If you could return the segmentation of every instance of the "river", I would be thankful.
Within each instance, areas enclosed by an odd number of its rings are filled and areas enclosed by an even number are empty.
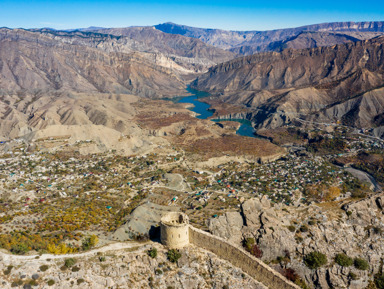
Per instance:
[[[180,103],[191,103],[195,106],[189,109],[199,115],[195,116],[200,119],[206,119],[213,116],[213,112],[209,110],[210,105],[205,103],[198,100],[200,98],[206,97],[210,95],[209,93],[200,91],[194,90],[189,87],[188,86],[187,91],[193,95],[187,96],[178,101]],[[255,134],[255,130],[252,125],[250,121],[242,119],[226,119],[226,121],[235,121],[240,123],[240,126],[236,133],[238,135],[250,137],[257,137]],[[216,119],[211,120],[217,122],[221,121],[225,121],[224,119],[220,120]]]

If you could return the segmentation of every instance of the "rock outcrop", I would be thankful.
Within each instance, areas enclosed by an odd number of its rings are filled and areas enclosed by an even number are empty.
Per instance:
[[[252,236],[263,253],[262,260],[273,263],[284,256],[290,257],[279,265],[270,265],[278,269],[280,265],[285,267],[292,268],[313,288],[364,288],[372,278],[372,276],[381,270],[381,262],[384,251],[383,237],[384,225],[384,194],[380,193],[359,201],[348,203],[340,209],[324,209],[315,205],[305,206],[294,208],[276,204],[272,207],[267,199],[251,199],[242,203],[242,210],[246,226],[242,226],[228,222],[222,224],[228,232],[241,230],[244,238]],[[342,267],[334,262],[334,256],[339,253],[344,253],[353,258],[359,257],[367,260],[370,266],[367,271],[357,269],[353,267]],[[318,251],[326,254],[328,261],[327,265],[316,270],[311,270],[303,264],[303,257],[313,251]],[[211,232],[229,240],[229,237],[216,229]],[[351,279],[351,274],[355,276]]]
[[[116,250],[96,255],[96,253],[83,257],[74,257],[77,263],[71,269],[64,266],[65,257],[53,256],[53,259],[43,256],[39,259],[8,261],[0,260],[0,287],[6,289],[21,286],[30,282],[35,277],[39,288],[47,288],[50,281],[52,288],[90,288],[94,289],[111,288],[179,288],[183,289],[198,288],[223,288],[227,287],[236,289],[267,289],[264,285],[256,281],[228,262],[220,259],[215,255],[204,250],[191,246],[181,250],[181,257],[175,265],[167,260],[165,247],[155,244],[136,247],[126,250]],[[158,250],[157,257],[153,259],[147,255],[147,250],[154,247]],[[13,266],[7,275],[2,272],[7,271],[8,266]]]

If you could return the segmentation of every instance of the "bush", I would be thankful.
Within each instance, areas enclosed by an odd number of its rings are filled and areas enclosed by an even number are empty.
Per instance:
[[[355,273],[351,272],[348,274],[348,277],[352,280],[357,280],[358,278],[358,277]]]
[[[167,252],[167,257],[170,262],[175,263],[180,259],[181,255],[179,251],[175,249],[172,249]]]
[[[64,264],[65,266],[65,267],[69,268],[76,264],[76,259],[72,258],[68,258],[70,259],[66,259]]]
[[[157,249],[155,248],[153,248],[149,250],[148,249],[147,254],[152,258],[156,258],[157,256]]]
[[[306,225],[302,225],[300,228],[300,231],[303,232],[308,232],[308,227]]]
[[[282,272],[282,275],[288,279],[289,280],[293,282],[295,282],[299,277],[295,270],[292,268],[284,268]]]
[[[97,236],[96,235],[92,235],[83,240],[82,245],[82,249],[84,250],[88,250],[93,247],[96,246],[99,240]]]
[[[15,281],[11,283],[11,287],[19,287],[23,285],[23,281],[19,279],[18,281]]]
[[[155,272],[156,275],[160,275],[164,273],[163,272],[161,269],[156,269]]]
[[[313,220],[310,220],[308,223],[308,225],[312,226],[316,224],[317,223]]]
[[[369,266],[368,262],[365,259],[361,258],[355,258],[354,260],[354,264],[355,268],[359,269],[360,270],[368,270]]]
[[[384,289],[384,274],[381,275],[375,278],[375,283],[378,289]]]
[[[343,267],[348,267],[353,265],[354,263],[354,262],[352,258],[343,253],[340,253],[335,256],[335,262],[339,265]]]
[[[246,238],[243,242],[243,246],[245,247],[247,251],[250,251],[252,247],[255,243],[255,239],[253,238]]]
[[[80,285],[80,284],[85,282],[86,281],[82,278],[81,278],[77,280],[77,284]]]
[[[38,284],[36,280],[31,280],[31,282],[30,280],[28,284],[32,286],[38,286]]]
[[[47,282],[48,286],[53,286],[55,283],[55,281],[51,279]]]
[[[291,232],[295,232],[296,231],[296,227],[294,225],[290,225],[289,227],[288,225],[288,230]]]
[[[49,266],[47,265],[43,265],[39,267],[40,271],[44,272],[48,270]]]
[[[28,246],[27,245],[23,243],[19,243],[19,244],[12,245],[11,250],[12,253],[22,255],[28,252],[29,250]]]
[[[76,272],[80,271],[80,268],[77,266],[73,266],[75,267],[72,267],[71,271],[72,269],[72,272]]]
[[[11,265],[9,266],[8,266],[6,270],[3,271],[4,275],[9,275],[11,272],[13,268],[13,266]]]
[[[304,262],[307,267],[311,269],[316,269],[326,264],[327,264],[327,259],[326,255],[320,252],[314,251],[305,256],[304,258]]]
[[[261,258],[263,256],[263,252],[262,251],[257,244],[254,244],[251,248],[250,253],[257,258]]]

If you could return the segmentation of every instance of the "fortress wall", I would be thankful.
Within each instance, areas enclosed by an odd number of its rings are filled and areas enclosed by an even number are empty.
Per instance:
[[[269,288],[274,289],[300,289],[300,287],[294,284],[262,262],[262,261],[253,256],[241,248],[234,245],[223,239],[193,227],[194,226],[189,226],[189,242],[199,247],[203,248],[212,252],[221,258],[230,262],[235,266],[240,268],[249,275]]]

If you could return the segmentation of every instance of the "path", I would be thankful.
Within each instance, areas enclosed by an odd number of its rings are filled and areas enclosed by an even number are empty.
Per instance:
[[[2,262],[34,260],[34,261],[52,259],[78,258],[83,257],[94,255],[98,253],[104,253],[110,251],[127,249],[145,245],[149,243],[138,242],[134,242],[124,243],[120,242],[118,243],[114,243],[85,252],[81,253],[68,254],[56,255],[52,254],[32,255],[28,256],[20,255],[13,255],[2,252],[0,252],[0,259]]]

